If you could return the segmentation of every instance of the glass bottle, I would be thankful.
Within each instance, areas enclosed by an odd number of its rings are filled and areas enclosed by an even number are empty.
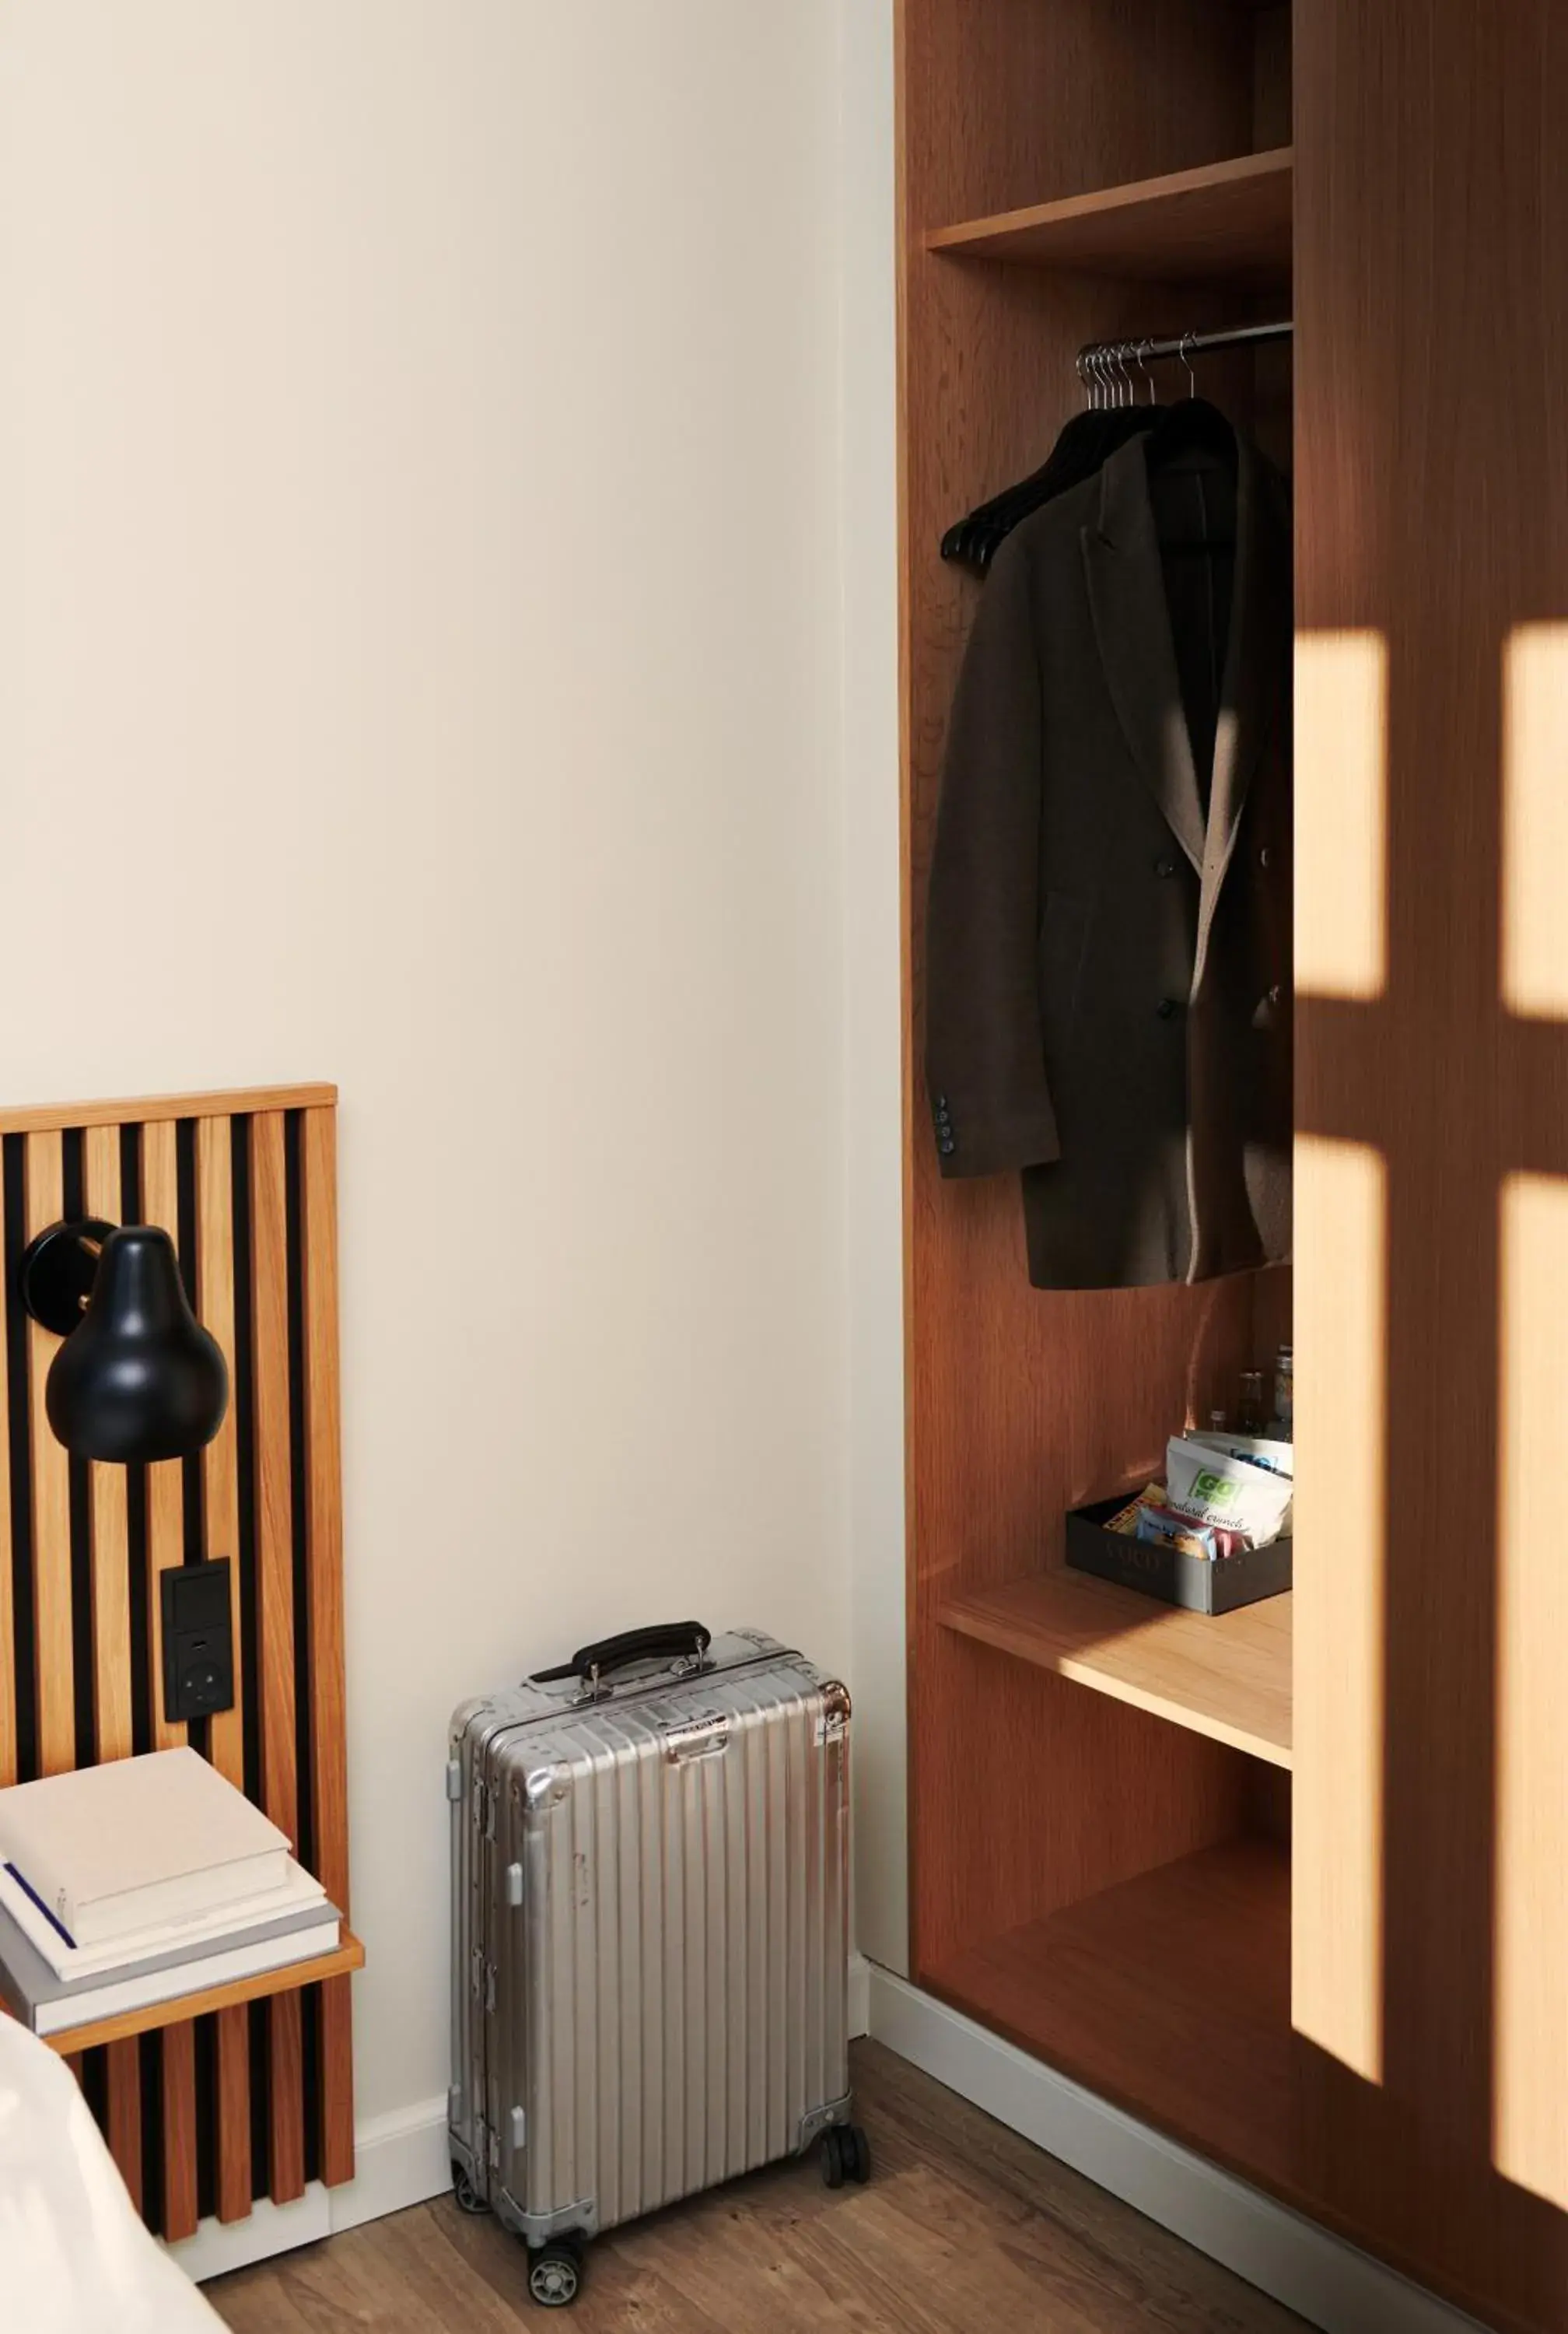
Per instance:
[[[1293,1349],[1290,1344],[1281,1344],[1276,1356],[1274,1386],[1274,1431],[1278,1440],[1289,1442],[1294,1440],[1294,1403]]]
[[[1239,1399],[1237,1408],[1237,1432],[1245,1435],[1262,1436],[1266,1423],[1266,1411],[1264,1372],[1251,1370],[1241,1373]]]

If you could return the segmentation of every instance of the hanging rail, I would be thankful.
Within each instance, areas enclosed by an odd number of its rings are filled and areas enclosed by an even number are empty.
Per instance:
[[[1091,343],[1080,351],[1075,365],[1080,381],[1090,389],[1130,381],[1127,367],[1164,361],[1188,362],[1193,356],[1226,348],[1259,345],[1290,339],[1294,333],[1293,320],[1227,327],[1204,333],[1186,333],[1178,336]]]

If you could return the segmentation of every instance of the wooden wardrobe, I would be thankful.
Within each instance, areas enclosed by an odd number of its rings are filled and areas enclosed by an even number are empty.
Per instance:
[[[1385,2258],[1500,2329],[1568,2329],[1568,10],[1550,0],[899,0],[899,28],[912,1972],[919,1983],[1145,2120]],[[1081,346],[1294,315],[1294,345],[1199,361],[1199,385],[1294,472],[1296,536],[1296,1234],[1291,1271],[1188,1288],[1052,1294],[1028,1285],[1016,1179],[942,1182],[921,1078],[922,919],[948,711],[979,583],[938,555],[948,525],[1039,464],[1082,396]],[[1063,1569],[1065,1509],[1148,1479],[1171,1431],[1199,1419],[1287,1334],[1296,1348],[1295,1594],[1217,1622],[1182,1615]]]

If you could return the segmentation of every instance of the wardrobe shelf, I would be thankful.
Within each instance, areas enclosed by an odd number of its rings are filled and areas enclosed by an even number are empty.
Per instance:
[[[60,2056],[72,2057],[90,2049],[349,1974],[363,1967],[366,1954],[361,1942],[345,1927],[336,1950],[269,1971],[52,2033],[43,2038]]]
[[[1129,279],[1221,283],[1281,288],[1289,284],[1292,260],[1293,149],[1284,148],[928,231],[924,243],[928,253],[993,259]]]
[[[917,1972],[921,1986],[1111,2102],[1295,2203],[1304,2192],[1293,2143],[1294,2068],[1290,2003],[1290,1857],[1283,1843],[1252,1834],[1180,1857],[970,1949],[946,1964]]]
[[[1292,1766],[1292,1598],[1287,1593],[1217,1617],[1184,1612],[1133,1592],[1070,1570],[1057,1569],[946,1600],[937,1613],[944,1626],[1285,1770]]]

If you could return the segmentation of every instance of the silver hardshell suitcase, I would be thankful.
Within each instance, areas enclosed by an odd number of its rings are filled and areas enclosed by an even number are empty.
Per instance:
[[[453,2072],[449,2117],[455,2191],[467,2210],[491,2209],[531,2247],[530,2286],[537,2300],[558,2307],[576,2295],[583,2241],[603,2229],[821,2141],[829,2185],[868,2176],[870,2152],[850,2117],[847,2042],[849,1701],[846,1689],[766,1635],[743,1629],[714,1640],[697,1624],[638,1631],[584,1649],[563,1668],[457,1709],[451,1724],[447,1789],[452,1804]]]

